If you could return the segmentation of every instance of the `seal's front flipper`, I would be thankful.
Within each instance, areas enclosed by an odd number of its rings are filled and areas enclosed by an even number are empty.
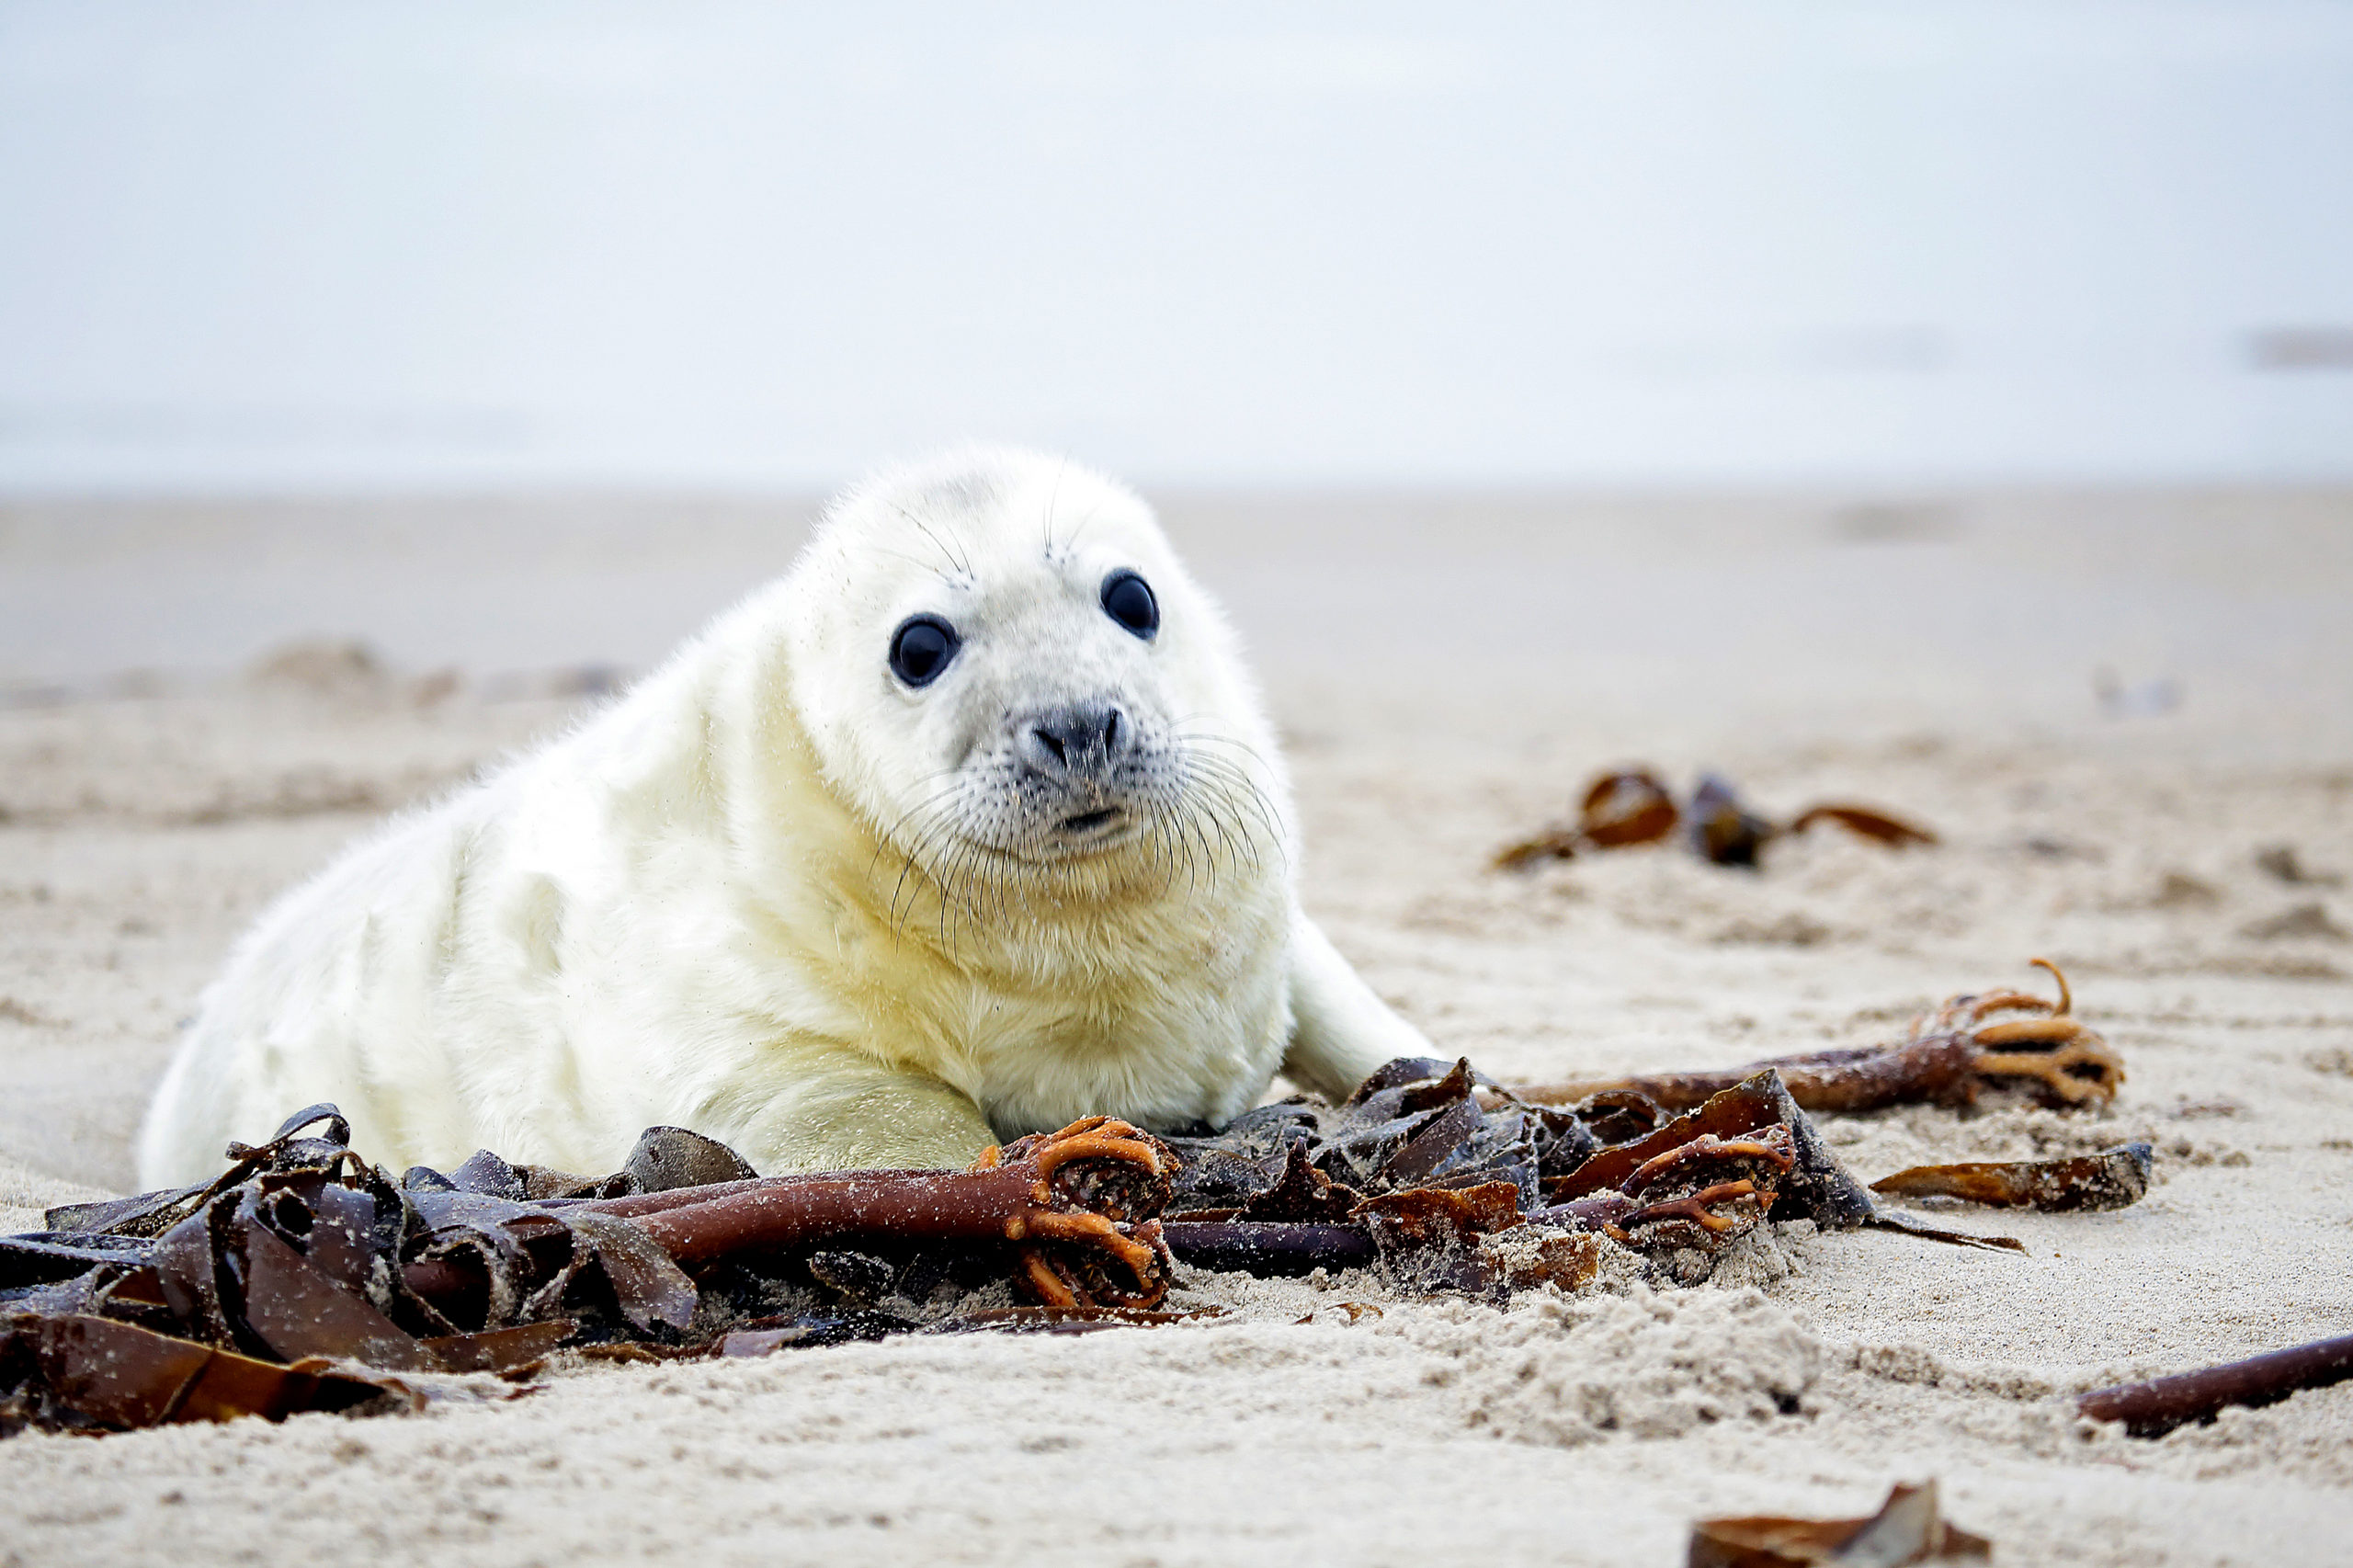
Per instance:
[[[1336,1101],[1344,1098],[1376,1068],[1397,1057],[1427,1057],[1439,1054],[1426,1037],[1380,999],[1304,913],[1295,913],[1292,924],[1290,988],[1292,1031],[1283,1067],[1294,1082]]]
[[[745,1117],[711,1119],[730,1123],[733,1131],[720,1135],[765,1175],[875,1168],[961,1169],[998,1142],[973,1100],[936,1077],[894,1071],[844,1050],[798,1062],[776,1078],[788,1087]]]

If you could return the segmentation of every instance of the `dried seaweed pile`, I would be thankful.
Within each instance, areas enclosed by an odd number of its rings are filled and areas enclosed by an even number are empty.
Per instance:
[[[2121,1068],[2098,1040],[2058,1004],[2013,992],[1955,999],[1894,1046],[1553,1092],[1500,1085],[1462,1062],[1393,1061],[1338,1106],[1298,1099],[1256,1108],[1220,1131],[1161,1138],[1102,1117],[1004,1145],[965,1171],[866,1171],[761,1178],[726,1147],[680,1129],[650,1129],[620,1173],[589,1178],[478,1153],[453,1170],[390,1173],[363,1160],[334,1107],[309,1107],[204,1186],[51,1210],[43,1232],[0,1241],[0,1426],[93,1430],[492,1393],[529,1373],[559,1346],[620,1359],[751,1353],[896,1333],[1083,1328],[1158,1320],[1180,1265],[1279,1275],[1369,1267],[1394,1291],[1505,1297],[1517,1289],[1586,1284],[1609,1258],[1680,1284],[1705,1278],[1725,1249],[1767,1220],[1807,1218],[1826,1230],[1879,1224],[1955,1242],[2016,1246],[1891,1216],[1826,1150],[1806,1110],[2011,1092],[2068,1106],[2112,1096]],[[2148,1169],[2145,1148],[2078,1162],[2085,1169],[1904,1174],[1910,1185],[2053,1208],[2113,1206],[2137,1197]]]
[[[920,1326],[854,1311],[808,1312],[813,1289],[839,1302],[894,1280],[1017,1280],[1029,1294],[1058,1306],[1151,1307],[1166,1294],[1169,1260],[1151,1218],[1167,1200],[1176,1166],[1163,1143],[1101,1117],[1005,1148],[971,1171],[881,1171],[762,1179],[725,1146],[679,1129],[649,1129],[621,1172],[592,1179],[477,1153],[450,1173],[414,1167],[396,1179],[348,1148],[349,1127],[331,1105],[298,1111],[266,1145],[231,1148],[231,1166],[209,1185],[50,1210],[45,1232],[0,1240],[0,1429],[121,1427],[484,1393],[451,1378],[471,1371],[525,1377],[558,1345],[632,1357],[767,1348],[787,1341],[824,1342]]]

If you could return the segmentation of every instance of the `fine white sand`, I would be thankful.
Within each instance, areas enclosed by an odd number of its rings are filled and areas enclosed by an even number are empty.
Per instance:
[[[2107,1115],[1914,1110],[1824,1121],[1832,1143],[1866,1180],[1915,1162],[2078,1152],[2144,1136],[2159,1150],[2149,1198],[2115,1215],[1938,1214],[1940,1222],[2022,1237],[2026,1257],[1789,1226],[1742,1245],[1707,1288],[1525,1298],[1511,1310],[1387,1299],[1373,1282],[1190,1278],[1179,1304],[1225,1306],[1221,1319],[1073,1337],[911,1339],[722,1364],[565,1369],[525,1400],[363,1422],[335,1417],[0,1443],[0,1562],[278,1561],[306,1549],[437,1566],[662,1558],[710,1562],[1676,1563],[1698,1516],[1868,1511],[1893,1480],[1938,1478],[1950,1514],[2013,1563],[2340,1563],[2353,1532],[2353,1384],[2144,1443],[2072,1420],[2066,1392],[2353,1329],[2353,496],[2109,494],[1859,501],[1172,498],[1171,528],[1242,622],[1287,728],[1307,833],[1307,900],[1374,983],[1443,1045],[1508,1078],[1713,1064],[1893,1036],[1915,1009],[1949,991],[2038,982],[2026,958],[2054,958],[2131,1074]],[[128,1183],[128,1135],[179,1017],[259,905],[374,819],[565,720],[603,665],[634,667],[790,555],[804,507],[435,506],[0,509],[0,1225],[31,1227],[37,1205]],[[1627,760],[1726,772],[1766,811],[1854,798],[1927,821],[1944,845],[1899,856],[1825,835],[1776,846],[1757,875],[1646,850],[1506,876],[1484,869],[1496,845],[1563,812],[1593,770]],[[372,638],[387,667],[301,657],[245,676],[261,652],[302,632]],[[2313,881],[2289,882],[2256,858],[2284,844]]]

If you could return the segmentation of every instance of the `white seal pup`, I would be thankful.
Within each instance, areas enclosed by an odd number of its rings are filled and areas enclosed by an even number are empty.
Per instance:
[[[837,500],[789,574],[726,614],[642,682],[566,735],[366,840],[267,911],[205,995],[151,1107],[139,1143],[140,1178],[152,1187],[215,1175],[229,1140],[258,1141],[296,1107],[331,1099],[351,1119],[355,1147],[381,1163],[448,1165],[480,1148],[579,1172],[614,1170],[647,1125],[680,1124],[732,1143],[762,1171],[965,1164],[995,1140],[1105,1111],[1153,1127],[1224,1120],[1258,1100],[1279,1065],[1313,1089],[1342,1094],[1389,1057],[1430,1054],[1427,1040],[1380,1001],[1300,909],[1289,782],[1234,637],[1133,493],[1054,458],[977,450],[881,477]]]

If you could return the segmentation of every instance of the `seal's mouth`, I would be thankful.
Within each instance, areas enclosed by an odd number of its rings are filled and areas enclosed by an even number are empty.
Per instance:
[[[1061,833],[1069,836],[1086,836],[1120,822],[1127,814],[1120,808],[1111,807],[1078,813],[1063,819],[1059,825]]]

